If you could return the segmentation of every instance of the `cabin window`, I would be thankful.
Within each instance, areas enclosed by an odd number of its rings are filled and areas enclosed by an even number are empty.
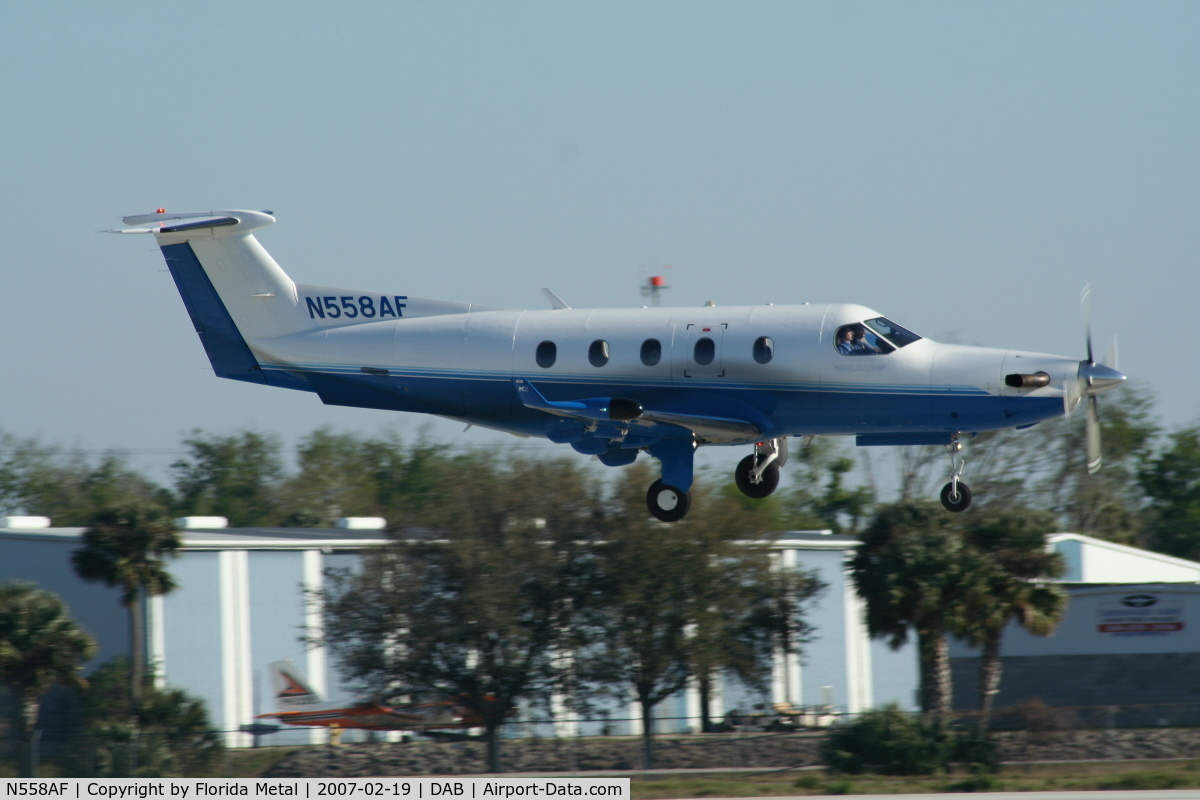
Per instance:
[[[641,346],[640,355],[641,362],[647,366],[654,366],[658,364],[661,359],[662,351],[661,342],[653,337],[644,341]]]
[[[895,347],[859,322],[838,327],[835,337],[835,348],[840,354],[850,356],[879,355],[893,352]]]
[[[883,337],[892,344],[899,348],[903,347],[922,338],[885,318],[880,317],[865,321],[866,326],[876,333]]]
[[[711,364],[715,357],[716,350],[714,341],[708,337],[702,337],[696,341],[694,348],[694,359],[696,363],[703,366]]]
[[[596,368],[602,367],[608,363],[610,356],[608,343],[603,340],[594,340],[589,347],[588,356],[589,362]]]
[[[763,336],[756,339],[753,345],[752,354],[755,361],[760,364],[767,364],[773,357],[774,344],[772,338]]]
[[[537,346],[535,355],[536,363],[543,368],[548,368],[554,365],[556,359],[557,351],[555,343],[551,341],[543,341]]]

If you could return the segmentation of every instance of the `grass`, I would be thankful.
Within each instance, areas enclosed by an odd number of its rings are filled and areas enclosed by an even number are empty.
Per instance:
[[[996,775],[967,773],[931,776],[830,775],[822,771],[780,772],[754,775],[734,774],[657,778],[632,778],[631,787],[633,800],[666,800],[670,798],[737,797],[767,797],[785,795],[822,795],[1008,791],[1119,790],[1200,788],[1200,761],[1097,762],[1066,764],[1038,764],[1005,766]]]

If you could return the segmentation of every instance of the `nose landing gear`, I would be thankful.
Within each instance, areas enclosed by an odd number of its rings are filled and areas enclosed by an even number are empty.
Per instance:
[[[952,471],[950,482],[945,485],[941,491],[940,498],[942,504],[947,510],[955,513],[965,511],[972,503],[972,494],[970,488],[959,478],[965,466],[965,461],[957,455],[963,446],[955,433],[950,444],[946,445],[946,450],[951,462]]]
[[[764,442],[756,443],[754,453],[744,458],[735,469],[735,482],[739,490],[748,497],[759,499],[771,495],[777,487],[780,479],[780,467],[787,461],[787,441],[784,436]]]

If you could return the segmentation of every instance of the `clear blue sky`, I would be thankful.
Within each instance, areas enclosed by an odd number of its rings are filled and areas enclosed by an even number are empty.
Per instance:
[[[873,307],[922,334],[973,343],[1083,356],[1078,290],[1092,282],[1098,352],[1119,332],[1122,371],[1154,388],[1167,425],[1200,419],[1195,313],[1200,286],[1200,4],[1164,2],[708,3],[11,2],[0,4],[0,227],[4,307],[0,320],[0,429],[70,445],[170,451],[192,427],[224,432],[251,425],[292,439],[320,424],[371,432],[393,423],[413,435],[420,418],[324,406],[312,395],[215,380],[158,253],[142,238],[97,235],[130,213],[246,207],[275,210],[280,222],[259,237],[286,270],[302,281],[518,307],[545,307],[539,287],[550,286],[575,307],[640,305],[639,283],[669,263],[669,305],[854,301]],[[440,423],[433,435],[456,444],[508,442],[509,438]]]

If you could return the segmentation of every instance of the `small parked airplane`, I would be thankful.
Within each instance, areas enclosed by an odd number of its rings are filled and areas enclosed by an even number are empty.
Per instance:
[[[294,666],[288,660],[270,664],[275,697],[276,712],[258,715],[258,718],[274,718],[287,725],[341,729],[404,730],[419,732],[477,727],[483,724],[481,720],[450,701],[389,706],[375,699],[346,702],[325,702],[298,674]]]
[[[154,234],[217,376],[316,393],[325,404],[425,413],[520,435],[544,437],[616,467],[632,463],[643,450],[661,462],[661,476],[647,491],[647,508],[661,521],[679,520],[688,512],[695,449],[702,445],[753,446],[734,472],[737,485],[749,497],[768,497],[778,484],[790,437],[854,435],[858,445],[945,445],[952,472],[940,495],[944,507],[956,512],[968,508],[972,494],[962,479],[961,438],[992,429],[1024,428],[1071,411],[1086,398],[1088,470],[1101,465],[1096,395],[1122,384],[1125,376],[1093,359],[1089,331],[1086,359],[939,343],[919,336],[869,308],[854,304],[574,310],[547,288],[550,310],[529,311],[294,283],[251,233],[276,221],[270,212],[238,210],[175,214],[158,212],[123,218],[128,227],[113,233]]]

